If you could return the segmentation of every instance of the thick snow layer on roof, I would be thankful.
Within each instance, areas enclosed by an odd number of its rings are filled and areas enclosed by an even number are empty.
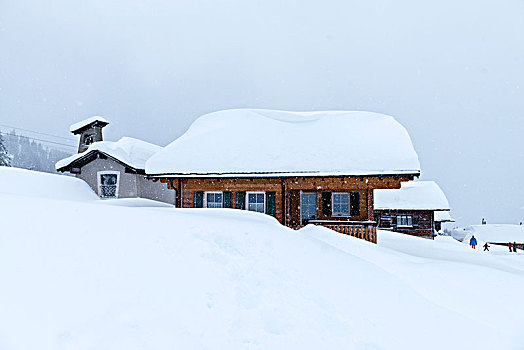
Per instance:
[[[85,126],[97,121],[109,124],[109,122],[105,119],[102,117],[98,116],[94,116],[92,117],[91,117],[73,124],[70,127],[70,132],[73,132],[82,128],[85,127]]]
[[[449,211],[435,211],[434,214],[434,220],[437,222],[454,222],[454,220],[452,219]]]
[[[135,169],[144,169],[146,160],[163,148],[162,147],[137,139],[129,137],[122,137],[121,139],[115,142],[111,141],[102,141],[91,144],[87,150],[83,152],[58,161],[55,166],[57,170],[69,165],[73,162],[85,156],[93,151],[98,151],[106,154],[122,162]]]
[[[281,173],[340,175],[356,175],[398,173],[418,173],[420,168],[418,158],[406,129],[390,116],[368,112],[327,111],[315,112],[290,112],[270,110],[237,109],[216,112],[205,115],[197,119],[186,133],[149,159],[146,164],[146,173],[151,174],[218,174],[240,176],[246,173],[259,173],[264,174]]]
[[[400,189],[380,189],[374,191],[374,209],[380,209],[427,210],[449,210],[449,204],[447,199],[440,187],[434,181],[411,181],[411,182],[403,182]]]
[[[498,224],[487,224],[485,225],[474,225],[466,227],[462,229],[454,229],[453,235],[455,238],[464,240],[467,243],[473,234],[478,240],[485,242],[503,243],[512,242],[524,243],[524,225]]]

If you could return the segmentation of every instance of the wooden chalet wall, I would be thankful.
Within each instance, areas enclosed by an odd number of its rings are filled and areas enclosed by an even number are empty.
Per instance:
[[[433,236],[434,220],[434,211],[430,210],[375,210],[375,220],[378,224],[377,228],[391,230],[412,235],[423,236]],[[400,215],[412,216],[412,227],[399,227],[397,221],[397,216]]]
[[[276,193],[275,204],[275,217],[284,225],[297,228],[301,226],[300,217],[300,191],[316,193],[316,220],[373,221],[373,189],[398,189],[403,181],[413,180],[413,175],[405,176],[366,176],[344,177],[271,177],[229,178],[187,178],[165,177],[160,180],[169,184],[169,188],[177,190],[177,207],[189,208],[194,206],[194,191],[233,191],[233,203],[236,203],[236,191],[272,191]],[[358,216],[332,216],[324,214],[322,206],[322,192],[358,192],[360,199],[360,212]]]

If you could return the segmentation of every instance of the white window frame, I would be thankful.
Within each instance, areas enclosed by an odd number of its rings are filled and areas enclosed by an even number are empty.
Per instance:
[[[315,196],[315,217],[317,216],[316,212],[317,206],[316,202],[317,200],[316,196],[317,194],[316,192],[308,191],[300,191],[300,220],[301,224],[303,223],[304,219],[302,215],[303,204],[302,201],[302,195],[305,194],[310,194]],[[311,219],[307,219],[305,220],[309,220]]]
[[[119,190],[120,172],[118,171],[98,171],[97,174],[97,184],[98,194],[100,198],[108,198],[106,199],[115,198],[119,198]],[[102,197],[101,184],[101,175],[106,175],[108,174],[112,174],[117,175],[116,188],[115,193],[115,197]]]
[[[264,209],[263,210],[264,215],[266,212],[266,192],[264,191],[246,191],[245,200],[245,210],[251,211],[249,209],[249,194],[263,194],[264,201],[263,204]]]
[[[331,202],[331,208],[332,216],[346,217],[350,217],[351,208],[350,205],[350,192],[334,192],[332,193]],[[335,212],[334,209],[334,196],[338,194],[346,194],[348,198],[348,211],[346,212]]]
[[[409,228],[413,227],[413,216],[411,215],[397,215],[397,227],[405,228]],[[399,225],[399,218],[403,218],[401,217],[406,217],[406,225],[400,224]],[[402,220],[402,219],[400,220],[401,222]],[[411,224],[408,223],[411,222]]]
[[[208,208],[207,203],[207,194],[222,194],[222,200],[221,207],[219,208],[224,208],[224,195],[223,191],[204,191],[203,206],[204,208]],[[210,208],[213,209],[217,209],[215,208]]]

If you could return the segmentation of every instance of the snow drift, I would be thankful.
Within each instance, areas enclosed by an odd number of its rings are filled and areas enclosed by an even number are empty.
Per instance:
[[[524,271],[521,255],[496,256],[469,249],[466,245],[447,239],[432,241],[379,231],[379,246],[322,228],[310,226],[299,231],[289,230],[267,215],[230,209],[176,209],[169,207],[146,208],[108,205],[101,200],[66,201],[49,199],[44,195],[29,197],[23,181],[13,184],[10,194],[0,191],[0,211],[3,217],[0,237],[0,349],[367,349],[517,349],[523,334],[524,313],[518,301],[524,288]],[[76,191],[69,177],[52,175],[54,181],[46,181],[49,193]],[[39,174],[0,167],[0,178],[7,179],[6,173],[18,172],[37,183],[44,180]]]

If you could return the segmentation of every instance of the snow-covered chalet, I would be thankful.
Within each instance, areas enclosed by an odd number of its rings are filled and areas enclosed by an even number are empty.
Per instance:
[[[289,112],[269,110],[240,109],[215,112],[199,117],[183,135],[164,148],[153,154],[145,163],[145,173],[165,184],[176,196],[176,207],[234,208],[259,212],[274,216],[281,224],[294,228],[299,228],[309,223],[328,227],[340,232],[376,242],[376,224],[374,220],[373,191],[379,189],[400,189],[402,183],[412,180],[420,174],[419,160],[407,131],[393,118],[386,115],[368,112],[329,111],[323,112]]]
[[[382,229],[395,231],[412,235],[431,238],[440,230],[442,222],[453,222],[449,214],[450,208],[447,198],[444,193],[435,181],[414,181],[401,184],[401,189],[387,190],[380,189],[375,191],[374,195],[375,213],[374,217],[377,222],[378,228]]]

